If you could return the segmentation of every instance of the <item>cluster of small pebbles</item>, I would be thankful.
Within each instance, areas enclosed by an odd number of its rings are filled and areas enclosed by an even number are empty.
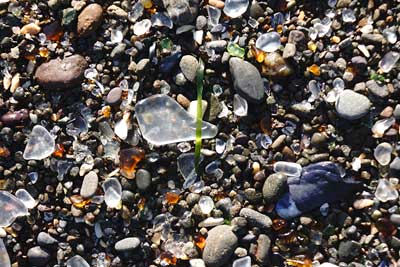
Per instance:
[[[364,0],[117,0],[40,0],[34,1],[0,0],[0,267],[154,267],[158,266],[207,267],[260,267],[264,266],[323,267],[396,267],[400,262],[400,205],[398,191],[400,187],[400,83],[399,67],[400,1]],[[202,131],[201,156],[195,154],[196,127]]]

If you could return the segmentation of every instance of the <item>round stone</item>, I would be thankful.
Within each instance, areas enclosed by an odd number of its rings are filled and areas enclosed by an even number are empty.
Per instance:
[[[361,94],[355,92],[351,90],[344,90],[339,96],[336,102],[336,110],[339,116],[346,119],[350,120],[354,120],[358,119],[362,117],[368,113],[371,106],[370,100],[365,96]]]
[[[122,88],[118,87],[116,87],[109,91],[106,98],[107,103],[111,105],[118,104],[121,100],[122,90],[123,92]]]
[[[134,250],[140,245],[140,239],[135,237],[129,237],[118,241],[115,245],[115,250],[119,252],[126,252]]]
[[[265,182],[262,190],[264,199],[268,204],[277,200],[281,197],[285,190],[286,186],[287,176],[282,173],[275,173],[268,176]]]
[[[139,169],[136,173],[136,184],[139,190],[144,191],[145,191],[150,187],[152,180],[150,172],[145,169]]]
[[[203,252],[203,259],[207,267],[215,267],[226,266],[226,265],[237,246],[238,240],[236,236],[232,231],[230,226],[225,225],[221,225],[215,227],[208,232],[208,236],[206,240],[206,245]]]

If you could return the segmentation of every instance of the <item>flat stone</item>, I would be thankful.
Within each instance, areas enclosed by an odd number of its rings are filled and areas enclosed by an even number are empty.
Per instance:
[[[368,113],[371,106],[370,100],[365,96],[361,94],[355,92],[351,90],[344,90],[339,96],[336,102],[336,110],[339,116],[346,119],[350,120],[354,120],[358,119],[362,117]]]
[[[181,58],[179,65],[183,74],[189,81],[194,82],[196,77],[196,73],[198,68],[198,63],[197,59],[193,56],[189,55],[186,55]]]
[[[109,91],[108,95],[107,93],[106,102],[111,105],[115,105],[119,103],[120,103],[123,89],[119,87],[116,87]]]
[[[132,251],[139,247],[141,242],[140,243],[140,239],[135,237],[129,237],[118,241],[115,245],[115,250],[119,252],[127,252]]]
[[[274,202],[280,198],[284,192],[286,187],[287,187],[286,180],[287,182],[287,176],[281,173],[275,173],[270,175],[269,175],[265,181],[262,192],[263,192],[263,194],[264,200],[268,203]]]
[[[232,231],[230,226],[224,225],[220,225],[215,227],[209,231],[202,257],[207,267],[214,267],[227,266],[227,264],[238,244],[238,240],[236,236]]]
[[[248,62],[236,57],[234,57],[229,60],[230,72],[232,76],[233,84],[235,89],[241,96],[245,98],[249,101],[255,103],[261,102],[264,98],[264,87],[262,79],[260,74],[258,70],[255,66]]]
[[[41,248],[42,247],[37,246],[35,247],[33,247],[28,250],[27,255],[29,263],[33,265],[31,266],[45,266],[48,262],[50,259],[50,254],[46,251]]]
[[[84,37],[96,31],[97,29],[100,25],[102,21],[103,15],[103,11],[102,6],[96,3],[94,3],[85,7],[79,15],[78,17],[77,28],[77,32],[80,37]]]
[[[268,216],[261,213],[257,211],[247,208],[242,208],[240,212],[240,216],[245,218],[250,225],[264,229],[262,230],[269,229],[272,225],[272,221]]]
[[[95,194],[98,187],[98,176],[95,171],[90,171],[90,172],[86,174],[83,180],[82,185],[80,191],[80,195],[84,198],[89,198],[93,196]]]
[[[44,63],[38,67],[35,73],[35,77],[38,83],[42,86],[47,89],[66,89],[76,87],[83,81],[85,69],[88,67],[88,64],[84,57],[80,55],[74,55],[63,59],[57,58]]]

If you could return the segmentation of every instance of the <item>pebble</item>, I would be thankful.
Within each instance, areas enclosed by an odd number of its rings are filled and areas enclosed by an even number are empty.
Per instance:
[[[400,225],[400,214],[393,214],[391,215],[390,216],[390,221],[395,224],[398,225]]]
[[[121,101],[122,92],[123,92],[122,88],[118,87],[116,87],[109,91],[109,93],[107,95],[106,100],[108,104],[113,105],[119,104]]]
[[[198,0],[162,0],[162,2],[169,16],[174,22],[175,23],[179,25],[183,25],[190,24],[197,16],[198,8],[198,4],[199,4]]]
[[[128,18],[128,14],[125,10],[121,8],[116,5],[110,5],[107,9],[107,14],[113,17],[119,18],[123,20],[126,20]]]
[[[207,236],[206,243],[203,253],[202,257],[207,267],[215,267],[226,266],[231,256],[236,248],[238,244],[238,240],[236,235],[232,231],[230,226],[225,225],[221,225],[215,227],[209,231]]]
[[[271,245],[271,239],[265,234],[260,234],[257,240],[257,249],[255,255],[256,260],[263,266],[265,266],[270,261],[269,257],[269,253]]]
[[[80,85],[84,77],[84,71],[88,66],[87,62],[83,56],[79,55],[75,55],[62,59],[53,59],[47,62],[40,65],[37,69],[35,73],[35,77],[40,85],[47,89],[71,89]]]
[[[135,177],[136,184],[139,190],[141,191],[145,191],[151,186],[152,178],[150,172],[144,169],[140,169],[138,170],[137,171]]]
[[[23,109],[15,111],[10,111],[4,114],[0,117],[0,121],[6,125],[11,125],[21,123],[27,119],[28,119],[29,115],[29,113],[27,109]]]
[[[272,221],[268,216],[261,213],[257,211],[247,208],[242,208],[240,212],[240,216],[245,218],[249,224],[260,228],[264,230],[269,229],[272,225]]]
[[[28,250],[27,255],[30,264],[31,264],[34,266],[39,266],[37,267],[46,266],[50,259],[50,254],[46,251],[38,246],[34,247],[33,247]]]
[[[80,191],[80,195],[84,198],[90,198],[96,193],[98,186],[98,176],[95,171],[91,171],[84,176],[84,177]]]
[[[264,86],[259,72],[255,66],[250,63],[239,58],[233,57],[229,61],[230,72],[232,76],[233,84],[234,88],[238,93],[249,101],[255,103],[261,102],[264,98]]]
[[[196,77],[196,74],[198,66],[198,62],[196,58],[190,55],[186,55],[182,57],[179,64],[181,70],[184,75],[189,81],[194,82]]]
[[[339,259],[342,261],[349,262],[360,254],[361,244],[353,240],[346,240],[340,242],[338,252]]]
[[[349,120],[354,120],[358,119],[362,117],[368,113],[371,106],[370,100],[365,96],[361,94],[355,92],[351,90],[344,90],[339,96],[336,102],[335,108],[338,114],[342,117]]]
[[[262,189],[264,200],[268,203],[274,202],[280,198],[284,192],[287,186],[286,184],[287,178],[287,176],[282,173],[275,173],[268,176],[264,183],[263,189]]]
[[[129,238],[125,238],[117,242],[114,247],[116,251],[121,252],[129,252],[134,250],[140,246],[140,239],[136,237],[127,237]]]
[[[37,237],[37,241],[40,246],[44,246],[53,245],[58,243],[57,239],[53,238],[52,236],[45,232],[40,232]]]
[[[296,53],[296,45],[295,45],[291,43],[287,43],[284,49],[283,54],[283,58],[285,59],[293,57]]]
[[[388,96],[389,95],[389,91],[387,86],[383,84],[379,84],[375,81],[374,80],[370,80],[366,82],[366,84],[367,90],[373,95],[380,98],[384,98]]]
[[[41,30],[41,27],[38,25],[34,23],[30,23],[25,25],[21,28],[19,33],[24,35],[27,34],[34,35],[38,34]]]
[[[84,8],[80,14],[79,13],[77,24],[77,32],[80,37],[84,37],[94,32],[98,29],[101,24],[103,16],[103,11],[102,6],[96,3],[92,3],[94,4],[90,4]]]

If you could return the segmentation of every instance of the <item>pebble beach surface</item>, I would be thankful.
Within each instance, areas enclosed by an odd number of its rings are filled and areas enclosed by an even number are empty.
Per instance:
[[[190,267],[363,267],[397,267],[400,262],[400,210],[399,206],[400,152],[400,79],[398,62],[400,58],[400,1],[389,0],[116,0],[0,0],[0,267],[148,267],[167,266]]]

